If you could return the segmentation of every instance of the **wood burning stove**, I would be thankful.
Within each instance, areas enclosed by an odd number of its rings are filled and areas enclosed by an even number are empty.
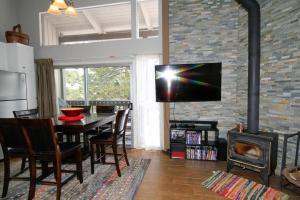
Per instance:
[[[274,133],[269,133],[261,132],[258,134],[240,133],[235,129],[228,131],[227,167],[228,172],[235,166],[241,167],[245,169],[249,169],[260,173],[261,178],[262,178],[265,185],[269,185],[269,176],[275,173],[277,162],[277,155],[278,135]]]

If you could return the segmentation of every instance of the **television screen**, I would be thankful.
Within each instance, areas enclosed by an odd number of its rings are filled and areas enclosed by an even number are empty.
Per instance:
[[[180,64],[158,65],[155,66],[156,97],[156,102],[186,102],[209,101],[221,101],[221,63],[199,63],[197,64]]]

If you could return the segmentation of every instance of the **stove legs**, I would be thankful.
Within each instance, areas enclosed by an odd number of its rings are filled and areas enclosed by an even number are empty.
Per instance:
[[[230,172],[230,171],[233,167],[234,166],[232,161],[231,160],[227,160],[227,170],[225,171],[229,172]]]
[[[259,173],[260,177],[262,180],[264,185],[269,186],[269,178],[268,169],[266,168],[262,169],[261,169]],[[229,173],[234,166],[234,162],[230,160],[227,160],[227,165],[226,172]],[[246,169],[250,169],[245,166],[241,168]]]

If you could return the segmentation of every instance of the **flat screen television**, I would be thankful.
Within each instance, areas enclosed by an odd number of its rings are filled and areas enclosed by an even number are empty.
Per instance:
[[[221,73],[222,63],[198,63],[196,64],[180,64],[158,65],[155,66],[156,99],[157,102],[187,102],[210,101],[221,101]]]

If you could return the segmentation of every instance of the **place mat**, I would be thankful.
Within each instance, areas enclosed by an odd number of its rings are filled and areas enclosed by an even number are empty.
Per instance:
[[[70,116],[62,115],[58,116],[58,120],[65,121],[78,121],[84,118],[86,116],[83,114],[81,114],[77,116]]]

